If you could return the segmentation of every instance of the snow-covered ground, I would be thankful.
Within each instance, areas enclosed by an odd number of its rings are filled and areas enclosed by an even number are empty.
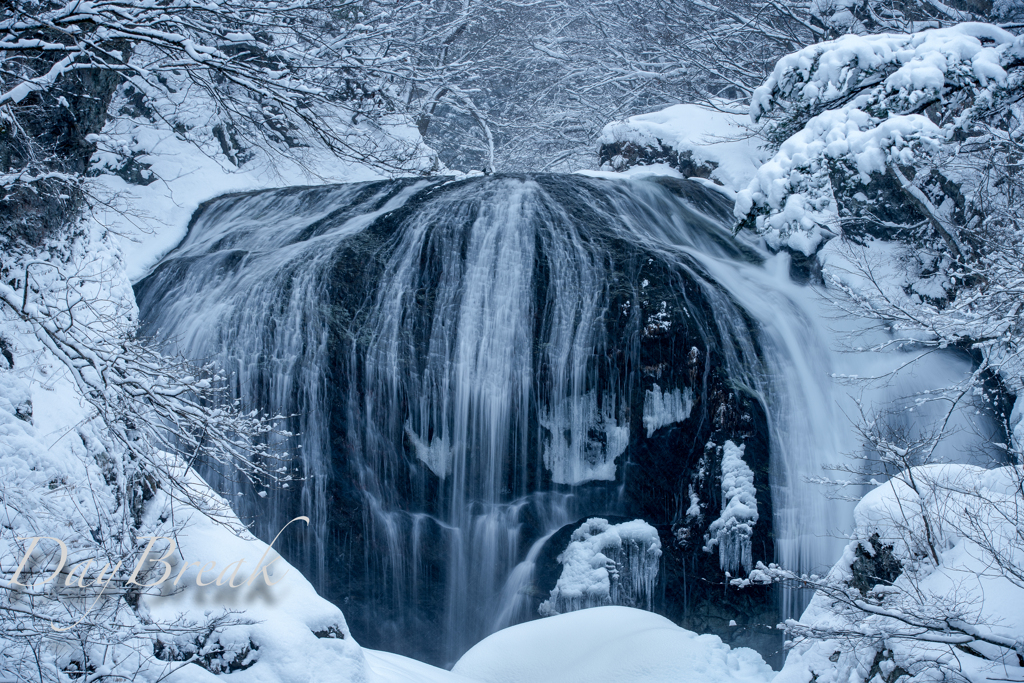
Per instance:
[[[844,554],[825,580],[837,589],[818,593],[800,620],[789,625],[804,637],[797,639],[774,683],[832,683],[869,680],[916,682],[944,680],[1024,682],[1024,586],[1018,570],[1024,560],[1024,545],[1020,538],[1019,490],[1024,472],[1019,466],[985,469],[970,465],[927,465],[874,487],[856,507],[857,527]],[[900,576],[882,578],[877,558],[890,557]],[[863,566],[868,557],[876,559],[875,571],[865,573]],[[847,585],[860,579],[859,593]]]
[[[696,634],[679,627],[664,617],[648,612],[624,607],[606,606],[564,614],[522,624],[499,631],[476,645],[456,663],[452,672],[483,683],[589,683],[593,681],[620,681],[632,683],[677,683],[682,680],[704,683],[769,683],[774,673],[756,652],[745,648],[729,649],[717,636]]]

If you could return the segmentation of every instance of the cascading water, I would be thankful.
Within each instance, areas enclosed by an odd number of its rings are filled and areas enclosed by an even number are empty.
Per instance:
[[[311,516],[310,537],[288,540],[280,549],[328,597],[340,604],[360,643],[447,664],[490,631],[533,616],[540,601],[534,569],[546,538],[585,516],[624,516],[647,519],[684,559],[663,581],[719,562],[700,549],[710,519],[695,522],[694,508],[713,517],[721,486],[708,475],[714,445],[743,440],[759,494],[771,498],[772,515],[755,526],[754,556],[810,572],[834,562],[839,542],[829,533],[847,527],[849,510],[802,483],[847,448],[829,377],[831,358],[802,289],[791,282],[781,259],[765,268],[763,255],[731,238],[728,203],[717,193],[690,182],[616,182],[573,176],[542,175],[446,181],[401,180],[317,188],[294,188],[223,197],[197,211],[185,241],[136,289],[147,331],[169,338],[189,357],[215,360],[230,374],[233,392],[245,403],[291,417],[283,446],[298,454],[292,488],[252,492],[225,472],[203,471],[265,539],[298,513]],[[681,603],[684,614],[696,599],[692,581]],[[790,614],[799,607],[800,595],[786,597]]]

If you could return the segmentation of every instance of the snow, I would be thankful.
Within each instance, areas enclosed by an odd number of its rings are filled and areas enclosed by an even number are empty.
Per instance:
[[[141,619],[197,625],[195,630],[175,636],[173,629],[160,637],[167,647],[187,654],[207,621],[233,612],[227,623],[208,635],[207,647],[224,648],[218,664],[225,666],[236,656],[253,665],[231,673],[232,681],[286,683],[308,680],[357,681],[425,680],[426,665],[401,679],[396,666],[382,674],[372,673],[339,608],[318,596],[308,581],[242,527],[226,505],[196,474],[179,466],[180,480],[223,511],[216,521],[160,491],[147,504],[141,526],[126,533],[123,543],[136,544],[134,534],[173,537],[175,548],[165,562],[180,581],[176,592],[171,578],[139,598],[138,611],[122,609],[125,628],[149,629]],[[0,513],[7,526],[0,540],[0,567],[16,568],[23,552],[14,537],[51,536],[65,541],[71,553],[104,554],[96,535],[120,534],[117,520],[126,516],[116,487],[123,485],[119,450],[71,379],[65,366],[47,351],[26,324],[4,309],[0,314],[0,334],[15,359],[13,367],[0,357]],[[117,117],[104,131],[95,160],[101,166],[126,147],[160,179],[147,186],[130,185],[113,174],[88,179],[90,195],[102,205],[72,241],[52,245],[35,259],[60,261],[64,270],[75,274],[92,304],[88,315],[108,315],[127,325],[138,316],[129,279],[138,279],[185,235],[190,216],[201,202],[226,192],[285,185],[371,179],[382,177],[365,166],[310,158],[316,174],[289,160],[272,165],[257,160],[235,170],[224,156],[186,141],[170,131]],[[220,680],[211,670],[153,658],[154,633],[109,646],[101,656],[111,676],[139,669],[139,679],[189,683]],[[61,287],[54,268],[36,267],[31,274],[36,297]],[[140,574],[144,581],[158,581],[165,563],[156,563]],[[216,578],[228,579],[236,569],[240,588],[216,584]],[[0,679],[21,660],[2,659]],[[15,656],[15,648],[0,635],[0,649]],[[292,525],[285,533],[306,533],[301,522]],[[0,572],[0,586],[7,587],[12,573]],[[169,547],[168,539],[155,542],[160,554]],[[267,574],[255,571],[261,558]],[[199,577],[215,584],[198,586]]]
[[[661,543],[656,529],[640,519],[611,526],[606,519],[591,518],[573,532],[569,545],[557,558],[563,566],[562,573],[548,599],[539,606],[542,617],[604,605],[619,605],[642,606],[651,609],[661,553]]]
[[[1012,444],[1018,453],[1024,452],[1024,395],[1018,395],[1015,401],[1008,423],[1011,432]]]
[[[721,515],[709,526],[708,533],[709,539],[704,550],[709,552],[717,544],[719,551],[720,565],[723,570],[734,573],[741,567],[748,572],[752,569],[752,555],[751,540],[753,528],[759,517],[758,513],[753,473],[743,460],[745,444],[737,446],[733,441],[726,441],[722,448],[721,472],[723,506]]]
[[[575,171],[575,174],[590,177],[615,180],[634,180],[662,176],[678,178],[684,178],[680,172],[666,163],[658,163],[641,166],[634,166],[623,171],[593,170],[586,169]]]
[[[1002,80],[1006,75],[1000,64],[1000,55],[1019,41],[1012,33],[989,24],[967,22],[951,27],[906,34],[846,35],[834,40],[813,45],[785,56],[778,61],[772,73],[753,94],[750,115],[755,121],[775,106],[779,96],[797,96],[808,103],[825,103],[841,99],[851,79],[889,64],[900,65],[883,81],[886,91],[903,91],[938,90],[944,84],[946,76],[959,69],[967,69],[985,85],[987,79]]]
[[[887,596],[886,608],[914,614],[916,619],[947,618],[987,637],[1019,643],[1024,629],[1024,586],[996,565],[990,548],[995,548],[1019,567],[1024,558],[1018,535],[1020,467],[981,468],[973,465],[925,465],[911,470],[918,489],[911,488],[909,475],[880,484],[863,497],[855,512],[857,526],[845,553],[829,573],[829,581],[850,579],[857,546],[866,547],[874,534],[882,547],[889,546],[904,568],[892,586],[875,587]],[[774,683],[843,683],[866,680],[876,656],[891,671],[898,665],[911,674],[907,682],[938,680],[937,664],[967,681],[1023,681],[1016,655],[1009,652],[1002,662],[997,647],[979,641],[955,652],[946,644],[922,642],[915,637],[921,629],[865,612],[838,612],[834,601],[819,592],[801,617],[799,624],[836,633],[845,630],[873,640],[872,646],[851,646],[850,640],[824,635],[796,641]],[[926,538],[921,507],[927,510],[939,562],[936,566],[922,542]],[[982,651],[996,661],[986,661],[970,651]],[[987,549],[975,542],[984,537]]]
[[[141,280],[155,264],[184,238],[191,216],[202,203],[224,194],[279,187],[337,182],[352,182],[382,179],[384,175],[366,166],[326,158],[315,161],[315,173],[290,160],[278,160],[275,166],[255,161],[236,169],[223,155],[208,155],[191,143],[166,130],[139,127],[130,134],[144,152],[137,161],[148,164],[158,180],[145,186],[130,184],[118,176],[101,175],[89,180],[95,194],[111,198],[110,208],[97,207],[94,212],[97,223],[119,235],[128,275],[132,283]],[[115,130],[124,123],[115,120],[107,128],[123,137],[126,133]]]
[[[91,160],[92,170],[101,174],[88,180],[95,222],[119,236],[129,279],[135,283],[185,236],[192,213],[204,202],[224,194],[280,187],[375,180],[391,177],[367,163],[340,160],[312,136],[303,147],[275,149],[270,144],[251,144],[244,150],[225,148],[225,122],[219,104],[203,91],[194,89],[186,80],[148,102],[153,116],[126,115],[136,109],[137,83],[124,84],[115,94],[109,109],[113,114],[100,134],[88,137],[98,147]],[[356,124],[351,139],[353,153],[365,145],[367,159],[386,158],[391,151],[396,164],[403,163],[409,174],[438,170],[435,153],[424,145],[416,127],[397,116],[382,118],[377,125]],[[141,169],[139,175],[152,182],[146,185],[130,184],[115,173],[129,161]]]
[[[761,141],[746,129],[741,115],[716,110],[693,104],[678,104],[659,111],[635,116],[607,124],[598,140],[600,145],[618,142],[628,142],[656,148],[669,147],[679,152],[689,151],[696,162],[717,164],[717,168],[711,173],[711,178],[732,191],[745,186],[764,159],[764,153],[758,148]],[[624,173],[643,173],[634,167]],[[658,164],[646,167],[651,169],[668,164]],[[673,168],[673,173],[661,174],[680,176]]]
[[[240,522],[230,514],[217,522],[159,491],[148,507],[137,535],[163,535],[174,538],[177,548],[167,559],[175,577],[187,562],[200,562],[181,574],[180,592],[172,594],[172,579],[140,598],[138,615],[166,622],[178,620],[199,623],[233,609],[242,623],[228,625],[212,637],[231,655],[256,643],[254,666],[232,674],[232,680],[244,682],[289,683],[301,680],[366,681],[366,664],[361,650],[352,638],[340,609],[317,596],[310,583],[281,559],[267,570],[271,586],[266,586],[260,573],[251,586],[236,589],[214,585],[202,587],[195,584],[201,566],[207,567],[204,582],[238,568],[238,585],[252,574],[268,546],[243,531],[239,537]],[[14,368],[0,369],[0,514],[13,533],[0,536],[0,585],[7,587],[22,554],[13,537],[45,535],[63,539],[71,551],[69,568],[77,551],[96,553],[90,545],[97,529],[116,534],[116,529],[103,527],[120,514],[114,488],[107,483],[101,464],[113,454],[102,424],[94,417],[61,363],[47,353],[20,321],[2,320],[0,330],[13,348]],[[125,667],[142,666],[142,680],[155,680],[178,664],[129,658],[121,645],[108,649]],[[190,663],[161,680],[195,683],[221,680],[217,675]],[[139,580],[152,583],[161,577],[165,565],[156,563],[143,568]],[[218,498],[194,473],[180,475],[212,499]],[[318,638],[313,633],[331,628],[343,638]],[[159,557],[169,543],[159,540],[151,557]],[[93,256],[104,254],[103,243],[94,246]],[[266,567],[277,555],[271,551],[262,564]],[[303,533],[300,523],[291,528],[290,533]],[[152,642],[135,646],[152,651]],[[175,533],[170,532],[170,524],[182,527]],[[115,276],[112,289],[117,291],[119,282]],[[146,541],[137,543],[140,553]]]
[[[757,653],[745,648],[729,649],[717,636],[696,634],[678,627],[662,616],[626,607],[607,606],[525,623],[499,631],[476,645],[455,664],[452,672],[485,683],[591,683],[595,681],[617,681],[632,683],[677,683],[683,679],[691,683],[768,683],[774,674]]]
[[[366,661],[369,674],[367,683],[479,683],[478,679],[472,679],[450,671],[432,666],[416,660],[388,652],[365,649],[363,651]]]
[[[232,679],[245,682],[319,680],[364,680],[366,664],[361,649],[352,638],[341,611],[334,605],[319,597],[309,582],[263,542],[244,532],[240,536],[207,517],[186,509],[164,497],[150,506],[147,515],[154,517],[169,516],[170,508],[175,507],[174,519],[185,527],[174,535],[180,555],[172,553],[169,559],[175,577],[182,576],[178,593],[170,595],[171,581],[161,584],[164,595],[144,596],[140,601],[145,612],[156,618],[169,620],[180,614],[197,621],[204,616],[224,610],[238,610],[241,617],[255,623],[225,627],[219,640],[247,646],[250,641],[258,647],[255,664],[250,668],[232,673]],[[170,676],[169,681],[187,683],[220,680],[217,676],[191,663]],[[289,526],[282,534],[304,534],[306,530],[301,521]],[[336,637],[316,637],[315,632],[329,632],[333,629]],[[216,577],[216,582],[209,586],[197,586],[199,576],[205,584]],[[238,569],[237,580],[231,582],[231,572]],[[268,567],[265,574],[259,567]],[[239,586],[231,589],[229,582]]]
[[[680,422],[688,418],[693,407],[693,394],[690,388],[686,387],[682,390],[677,388],[669,392],[663,392],[658,384],[654,384],[652,390],[646,391],[643,412],[643,423],[649,439],[656,430],[664,426]]]
[[[829,160],[843,159],[853,167],[862,183],[893,165],[914,165],[918,155],[937,152],[951,132],[916,111],[923,102],[942,99],[945,84],[967,82],[976,90],[978,103],[993,95],[980,92],[1006,82],[1006,66],[1021,49],[1022,40],[993,25],[966,23],[953,27],[908,34],[850,35],[811,46],[781,58],[769,78],[754,93],[750,108],[751,119],[757,121],[772,109],[822,111],[808,119],[801,129],[781,143],[775,155],[755,172],[748,185],[737,193],[735,215],[742,220],[753,214],[757,231],[773,249],[787,247],[811,256],[829,234],[838,233],[828,171]]]

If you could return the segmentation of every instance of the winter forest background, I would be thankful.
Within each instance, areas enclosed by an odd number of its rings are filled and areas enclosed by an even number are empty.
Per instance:
[[[1024,5],[1011,1],[768,0],[10,0],[0,19],[0,683],[12,681],[673,681],[812,683],[1024,682]],[[205,562],[216,561],[215,582],[202,586]]]

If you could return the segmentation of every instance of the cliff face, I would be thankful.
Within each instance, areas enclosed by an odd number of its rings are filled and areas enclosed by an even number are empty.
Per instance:
[[[20,102],[8,104],[0,123],[0,173],[10,177],[22,174],[19,182],[11,182],[0,202],[0,238],[6,243],[21,240],[36,247],[70,224],[80,211],[84,197],[79,181],[86,173],[96,146],[87,137],[100,133],[108,119],[108,108],[122,77],[113,71],[94,69],[81,69],[62,77],[51,89],[32,91]],[[51,64],[43,59],[30,59],[17,62],[17,67],[34,76],[47,72]],[[26,179],[43,176],[34,182]]]

